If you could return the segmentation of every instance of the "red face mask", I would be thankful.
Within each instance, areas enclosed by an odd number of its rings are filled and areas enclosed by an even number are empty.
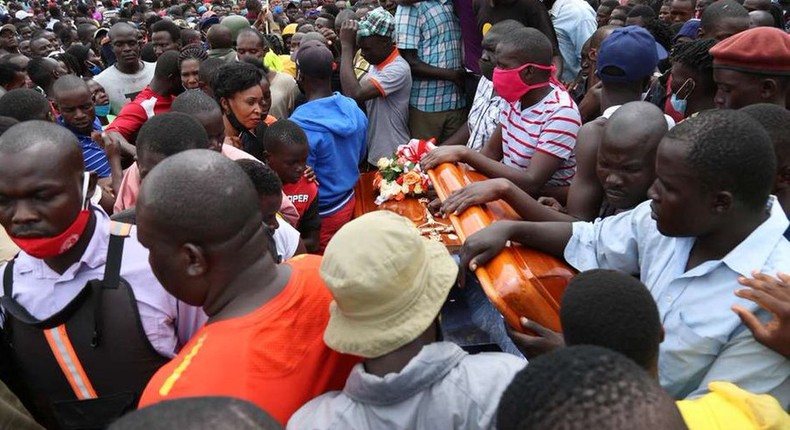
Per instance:
[[[61,255],[74,247],[86,229],[90,216],[90,210],[88,207],[87,193],[89,181],[89,176],[86,172],[83,177],[83,185],[82,190],[83,202],[82,209],[72,224],[57,236],[51,237],[31,238],[9,237],[17,246],[28,254],[36,258],[45,259],[55,257]]]
[[[86,228],[90,215],[90,210],[82,209],[75,220],[67,229],[57,236],[53,237],[31,238],[10,237],[17,246],[28,254],[36,258],[45,259],[55,257],[64,253],[71,249],[78,241]]]

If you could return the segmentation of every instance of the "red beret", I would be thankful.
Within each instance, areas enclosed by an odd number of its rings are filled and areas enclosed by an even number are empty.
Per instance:
[[[790,35],[779,29],[770,27],[757,27],[732,36],[712,47],[709,52],[713,58],[714,68],[725,68],[748,73],[775,76],[790,75]]]

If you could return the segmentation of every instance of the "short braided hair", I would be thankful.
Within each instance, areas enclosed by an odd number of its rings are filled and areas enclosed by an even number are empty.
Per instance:
[[[716,41],[712,39],[700,39],[679,44],[672,50],[671,60],[687,67],[697,72],[700,77],[704,79],[703,85],[707,88],[713,88],[715,84],[713,77],[713,58],[709,52],[710,48],[715,45]]]
[[[205,61],[209,57],[202,45],[198,44],[190,44],[180,49],[179,56],[179,65],[184,61],[190,59],[196,59],[201,62]]]

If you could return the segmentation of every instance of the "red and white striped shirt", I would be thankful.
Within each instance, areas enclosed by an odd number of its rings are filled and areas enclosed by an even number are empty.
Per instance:
[[[528,168],[535,151],[539,151],[558,157],[563,161],[546,185],[553,186],[568,186],[575,173],[576,164],[575,157],[575,147],[578,131],[582,124],[578,107],[566,91],[553,87],[553,91],[540,101],[534,105],[522,110],[519,101],[511,105],[506,103],[500,115],[500,121],[502,128],[503,163],[511,167],[523,170]]]

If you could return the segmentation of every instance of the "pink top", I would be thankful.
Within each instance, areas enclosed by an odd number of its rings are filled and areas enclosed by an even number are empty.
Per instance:
[[[138,197],[141,181],[140,174],[136,161],[125,171],[113,209],[114,214],[135,206]],[[298,225],[299,215],[296,209],[284,192],[279,213],[292,225]],[[232,160],[243,159],[251,159],[256,160],[253,156],[240,149],[236,148],[231,145],[222,144],[222,154]]]

